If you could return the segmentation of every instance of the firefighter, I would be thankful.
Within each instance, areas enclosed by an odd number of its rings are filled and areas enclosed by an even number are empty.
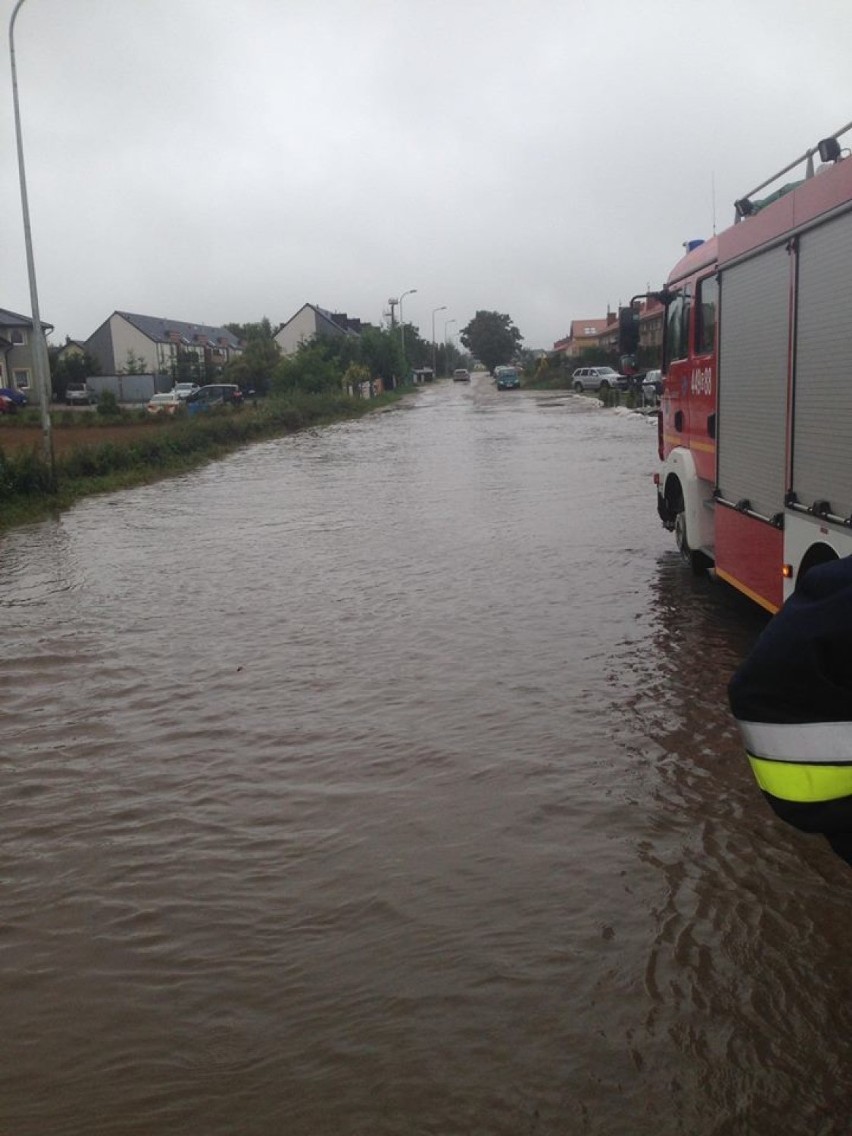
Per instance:
[[[798,582],[793,594],[765,628],[752,651],[734,675],[729,686],[730,705],[742,733],[752,770],[768,802],[781,818],[805,832],[825,834],[834,851],[852,867],[852,556],[812,568]]]

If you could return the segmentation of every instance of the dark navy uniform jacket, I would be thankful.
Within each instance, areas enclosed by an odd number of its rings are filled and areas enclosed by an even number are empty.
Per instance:
[[[770,804],[783,819],[808,832],[823,832],[841,855],[852,854],[852,556],[812,568],[797,585],[795,592],[769,623],[749,655],[729,683],[730,706],[742,732],[753,771]]]

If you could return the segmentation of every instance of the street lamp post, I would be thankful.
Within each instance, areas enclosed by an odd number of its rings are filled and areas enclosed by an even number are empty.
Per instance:
[[[401,294],[398,301],[399,311],[400,332],[403,366],[405,367],[406,363],[405,354],[404,326],[403,309],[403,301],[406,295],[417,293],[417,288],[405,291]]]
[[[447,329],[449,325],[458,322],[455,318],[444,321],[444,335],[445,357],[445,366],[449,375],[449,360],[447,342]]]
[[[9,43],[14,115],[26,254],[33,323],[32,349],[34,375],[39,396],[45,460],[48,468],[51,491],[55,488],[55,474],[49,405],[49,367],[46,339],[40,317],[32,242],[23,150],[14,42],[14,27],[16,18],[24,0],[17,0],[11,16],[9,27]]]
[[[435,320],[435,316],[437,312],[448,309],[447,308],[446,304],[432,310],[432,363],[433,377],[437,377],[436,358]]]

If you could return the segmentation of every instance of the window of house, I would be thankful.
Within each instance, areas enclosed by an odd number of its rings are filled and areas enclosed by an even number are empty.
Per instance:
[[[30,385],[30,371],[27,369],[14,369],[12,373],[13,383],[14,389],[27,389]]]
[[[714,275],[699,281],[697,291],[696,324],[696,353],[708,353],[713,351],[715,346],[716,315],[718,307],[718,280]]]
[[[27,342],[26,331],[20,328],[13,328],[10,332],[9,339],[13,345],[26,345]]]

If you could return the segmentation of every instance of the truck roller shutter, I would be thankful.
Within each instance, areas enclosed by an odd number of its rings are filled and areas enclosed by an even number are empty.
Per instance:
[[[800,239],[793,446],[793,489],[801,503],[809,506],[820,499],[829,501],[833,514],[852,516],[852,214],[847,213],[805,234]]]
[[[734,503],[747,500],[754,511],[768,518],[784,511],[790,286],[790,255],[782,245],[723,271],[721,278],[720,341],[718,380],[718,486],[723,499]]]

